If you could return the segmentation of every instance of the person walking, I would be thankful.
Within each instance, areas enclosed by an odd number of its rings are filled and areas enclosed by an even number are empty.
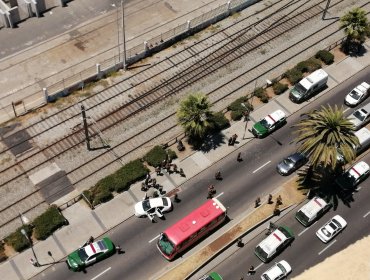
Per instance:
[[[176,164],[171,165],[173,166],[173,171],[174,173],[178,173],[178,169]]]
[[[255,200],[255,208],[257,208],[260,204],[261,200],[260,197],[256,197],[258,198]]]
[[[178,203],[182,200],[179,199],[177,192],[174,197],[174,202]]]
[[[248,271],[248,275],[253,275],[255,273],[255,269],[253,265],[251,265]]]
[[[213,184],[211,184],[208,188],[208,192],[213,194],[217,193],[216,192],[215,188]]]
[[[233,142],[233,138],[231,136],[228,141],[228,145],[231,146]]]
[[[237,161],[240,162],[242,161],[241,152],[239,152],[237,156]]]
[[[182,168],[180,168],[179,171],[180,176],[182,177],[186,177],[186,176]]]
[[[157,166],[155,169],[155,171],[157,175],[157,176],[161,175],[161,170],[160,166]]]
[[[232,145],[234,145],[236,141],[238,136],[236,135],[238,134],[234,134],[232,137]]]
[[[213,197],[213,193],[209,191],[208,192],[207,199],[212,199]]]
[[[268,196],[268,202],[266,203],[271,204],[273,203],[272,199],[272,195],[270,193]]]
[[[218,170],[215,174],[216,181],[217,180],[221,180],[222,178],[220,170],[219,172]]]
[[[237,242],[237,246],[241,248],[242,246],[243,248],[244,244],[242,240],[242,238],[238,238]]]
[[[282,205],[283,204],[282,201],[282,197],[279,195],[277,198],[277,202],[276,200],[277,205]]]

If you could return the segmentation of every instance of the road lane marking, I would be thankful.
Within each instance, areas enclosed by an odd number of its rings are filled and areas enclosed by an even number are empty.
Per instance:
[[[214,197],[217,198],[223,195],[224,193],[225,192],[221,192],[221,193]]]
[[[348,108],[344,110],[343,113],[344,113],[350,109],[351,108]]]
[[[333,245],[336,241],[336,240],[337,239],[333,240],[333,242],[326,247],[321,251],[317,254],[320,255],[326,250]]]
[[[370,211],[366,213],[363,217],[364,218],[366,218],[370,213]]]
[[[150,243],[157,239],[157,237],[158,239],[160,235],[157,235],[157,236],[150,240],[149,243]]]
[[[95,280],[96,279],[111,269],[111,267],[108,268],[90,280]]]
[[[305,229],[301,232],[297,235],[300,236],[310,228],[307,228]]]
[[[257,172],[259,170],[269,164],[271,161],[269,161],[267,162],[252,172],[253,173]]]
[[[261,267],[264,263],[261,262],[256,268],[255,266],[255,270],[256,270]]]

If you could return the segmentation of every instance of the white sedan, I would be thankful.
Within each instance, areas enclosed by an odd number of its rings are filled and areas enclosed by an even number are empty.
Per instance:
[[[146,216],[147,216],[152,220],[156,214],[159,217],[163,217],[162,213],[170,211],[172,208],[172,203],[169,197],[158,197],[156,198],[152,198],[144,200],[135,204],[135,215],[139,217]]]
[[[336,215],[323,226],[316,232],[317,237],[323,242],[326,243],[328,242],[341,231],[347,226],[347,222],[339,215]]]
[[[370,92],[369,90],[370,86],[368,83],[364,82],[354,88],[351,92],[346,95],[345,100],[345,104],[352,107],[356,106],[360,103],[365,99],[367,98]]]
[[[272,267],[261,275],[261,279],[264,280],[277,280],[285,278],[292,270],[290,265],[284,260],[281,261],[277,263]]]

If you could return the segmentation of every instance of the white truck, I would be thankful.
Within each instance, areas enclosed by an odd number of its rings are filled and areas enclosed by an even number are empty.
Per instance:
[[[289,97],[293,102],[298,103],[299,103],[307,99],[312,95],[320,90],[324,87],[325,87],[328,80],[328,75],[324,70],[320,69],[315,71],[303,79],[292,88],[290,92]]]
[[[355,147],[354,147],[356,151],[356,155],[358,155],[368,148],[369,148],[370,144],[370,130],[367,128],[365,127],[353,133],[358,138],[359,142],[359,145]],[[337,160],[341,162],[344,162],[344,159],[342,155],[340,150],[338,150]]]
[[[354,88],[351,92],[346,95],[344,102],[347,106],[352,107],[356,106],[369,96],[370,92],[370,85],[366,82],[362,82],[362,83]]]

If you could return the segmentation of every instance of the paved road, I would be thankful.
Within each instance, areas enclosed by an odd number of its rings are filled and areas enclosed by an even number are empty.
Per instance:
[[[58,264],[34,279],[75,279],[79,278],[90,279],[103,272],[105,273],[98,279],[116,279],[121,275],[125,275],[125,279],[147,279],[154,274],[169,264],[165,259],[161,257],[155,246],[155,237],[168,226],[202,203],[205,199],[207,194],[207,186],[211,183],[215,183],[220,199],[227,206],[231,220],[254,204],[254,199],[262,194],[267,194],[288,179],[277,174],[275,170],[276,163],[284,156],[294,151],[295,147],[291,142],[293,138],[291,126],[299,120],[301,114],[326,103],[335,104],[342,104],[344,95],[357,84],[365,79],[370,71],[369,67],[352,78],[311,103],[307,102],[308,106],[289,117],[287,125],[280,129],[270,137],[262,140],[258,139],[252,141],[213,166],[192,179],[185,184],[181,193],[182,203],[175,205],[174,211],[166,215],[166,220],[152,225],[148,219],[131,218],[108,233],[116,243],[121,245],[125,249],[125,254],[117,255],[87,269],[87,274],[69,272],[64,264]],[[222,170],[224,181],[216,183],[212,177],[217,169]],[[236,155],[240,150],[246,159],[240,163],[236,163]],[[240,272],[237,265],[234,271],[235,275]],[[184,253],[184,257],[190,256],[191,252]],[[138,264],[143,264],[144,269],[140,269]],[[348,114],[355,109],[350,109]]]

